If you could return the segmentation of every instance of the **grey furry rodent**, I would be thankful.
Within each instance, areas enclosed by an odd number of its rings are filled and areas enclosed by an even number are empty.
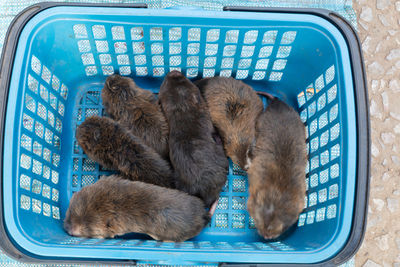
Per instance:
[[[251,152],[252,163],[248,171],[249,187],[249,196],[247,205],[250,215],[254,218],[256,227],[261,235],[267,239],[273,239],[279,236],[297,221],[299,215],[304,207],[304,200],[306,191],[305,180],[305,169],[307,164],[305,127],[302,122],[297,112],[283,102],[276,98],[271,100],[265,111],[257,118],[256,129],[256,144]]]
[[[64,221],[64,228],[70,235],[83,237],[98,238],[110,238],[132,232],[148,234],[156,240],[180,242],[196,236],[211,219],[205,209],[203,202],[198,198],[177,190],[165,188],[137,181],[131,181],[116,175],[102,178],[94,184],[85,187],[73,195]]]
[[[135,82],[130,78],[115,74],[107,77],[102,93],[102,100],[106,111],[110,116],[124,127],[131,131],[132,134],[142,139],[146,145],[150,146],[164,158],[168,158],[168,125],[164,115],[161,110],[159,103],[154,94],[137,86]]]
[[[175,183],[169,163],[164,159],[153,149],[145,144],[142,139],[135,136],[124,127],[112,119],[105,117],[92,116],[87,118],[84,122],[77,127],[76,136],[78,143],[89,157],[103,166],[107,168],[120,171],[128,179],[141,181],[161,186],[173,188]]]
[[[241,81],[232,78],[220,77],[212,77],[203,79],[195,82],[207,103],[208,107],[213,123],[221,136],[227,156],[231,158],[234,163],[239,165],[243,169],[247,170],[251,163],[248,156],[251,145],[255,143],[255,122],[258,115],[262,112],[263,108],[262,102],[253,89],[249,86]]]
[[[227,177],[228,161],[224,153],[222,144],[213,138],[216,134],[205,102],[202,97],[198,88],[180,72],[173,71],[167,74],[160,88],[159,99],[167,120],[170,127],[169,137],[170,159],[175,171],[176,187],[178,189],[200,198],[205,201],[207,207],[210,207],[218,198],[221,190],[226,181]]]

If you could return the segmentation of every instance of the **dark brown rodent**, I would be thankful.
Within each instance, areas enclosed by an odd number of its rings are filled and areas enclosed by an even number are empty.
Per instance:
[[[171,71],[166,77],[160,88],[159,99],[163,110],[165,114],[170,127],[169,139],[170,157],[171,162],[175,170],[176,182],[176,188],[199,197],[205,201],[207,207],[210,207],[218,198],[221,190],[226,181],[227,176],[228,162],[221,144],[214,140],[215,131],[205,102],[202,97],[198,88],[180,72],[176,71]]]
[[[158,154],[155,150],[148,146],[139,138],[130,133],[130,132],[112,119],[105,117],[92,116],[86,119],[82,124],[77,127],[76,134],[76,139],[83,150],[90,158],[106,168],[120,171],[123,175],[132,180],[137,180],[161,186],[174,188],[174,181],[169,163]]]
[[[168,125],[159,105],[158,101],[153,93],[138,87],[132,79],[115,74],[107,78],[102,93],[103,104],[107,113],[115,120],[123,126],[130,130],[132,134],[142,139],[146,145],[150,146],[164,158],[168,158]]]
[[[198,198],[177,190],[165,188],[137,181],[130,181],[115,175],[103,177],[94,184],[85,187],[73,195],[64,222],[64,228],[70,235],[95,238],[110,238],[132,232],[147,234],[157,240],[180,242],[196,236],[210,220],[209,216],[205,209],[204,203]]]
[[[199,88],[208,105],[208,108],[213,122],[222,138],[226,155],[231,158],[234,163],[239,165],[243,169],[248,169],[250,163],[248,155],[250,147],[255,141],[255,121],[258,115],[262,112],[263,108],[262,102],[253,89],[241,81],[232,78],[220,77],[213,77],[200,80],[195,83]]]
[[[248,171],[249,185],[249,193],[248,206],[249,214],[254,218],[256,227],[261,235],[267,239],[271,239],[276,238],[294,224],[304,207],[305,189],[305,170],[307,162],[305,136],[305,127],[301,121],[297,112],[286,104],[278,99],[274,98],[263,113],[258,117],[256,125],[256,144],[251,153],[252,163]]]

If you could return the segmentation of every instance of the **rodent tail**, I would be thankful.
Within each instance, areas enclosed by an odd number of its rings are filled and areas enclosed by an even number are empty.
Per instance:
[[[265,97],[269,99],[267,100],[272,100],[276,98],[273,96],[273,95],[263,91],[257,91],[257,94]]]

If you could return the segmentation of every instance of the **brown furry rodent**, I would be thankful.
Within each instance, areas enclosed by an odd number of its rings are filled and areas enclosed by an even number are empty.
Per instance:
[[[132,180],[137,180],[165,187],[174,187],[174,181],[169,163],[160,156],[155,150],[148,146],[139,138],[130,133],[130,132],[112,119],[105,117],[92,116],[87,118],[84,122],[77,127],[76,134],[76,139],[83,150],[89,157],[103,166],[112,169],[120,171],[123,175]]]
[[[250,215],[254,218],[256,227],[260,235],[267,239],[273,239],[277,237],[285,231],[297,221],[299,215],[304,207],[304,201],[306,189],[305,180],[305,169],[307,164],[305,127],[302,122],[297,112],[286,104],[275,97],[269,104],[264,112],[257,118],[256,129],[256,144],[251,152],[252,163],[248,171],[249,187],[249,197],[247,205]]]
[[[125,77],[115,74],[107,77],[102,93],[103,104],[107,113],[124,127],[130,130],[132,134],[142,139],[146,145],[150,146],[164,158],[168,158],[168,125],[159,105],[158,101],[153,93],[138,87],[134,81],[130,78]]]
[[[251,163],[248,156],[250,146],[255,142],[255,121],[258,115],[262,112],[263,108],[262,102],[253,89],[241,81],[232,78],[220,77],[214,77],[212,78],[207,78],[194,82],[199,88],[208,105],[208,108],[213,122],[222,138],[226,155],[231,158],[234,163],[239,165],[244,170],[248,169]]]
[[[198,198],[177,190],[165,188],[137,181],[130,181],[115,175],[107,177],[103,177],[94,184],[85,187],[73,195],[64,221],[64,228],[70,235],[95,238],[110,238],[132,232],[147,234],[157,240],[181,242],[197,235],[211,219],[205,209],[204,203]]]
[[[208,209],[218,198],[221,190],[226,181],[227,177],[228,161],[224,153],[223,147],[212,136],[216,134],[205,102],[202,97],[198,88],[180,72],[173,71],[167,74],[160,88],[159,99],[164,112],[170,127],[169,137],[170,159],[175,171],[176,181],[176,188],[188,193],[199,197],[204,200]]]

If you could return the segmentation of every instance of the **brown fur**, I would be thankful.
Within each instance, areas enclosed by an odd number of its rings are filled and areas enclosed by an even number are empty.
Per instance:
[[[171,71],[166,77],[160,89],[159,99],[163,110],[169,123],[170,129],[169,137],[170,157],[171,162],[174,167],[176,176],[176,188],[199,197],[205,201],[207,207],[210,207],[218,198],[221,190],[226,181],[228,165],[228,161],[224,153],[222,145],[212,137],[216,134],[205,102],[202,97],[198,88],[178,71]]]
[[[76,139],[83,150],[89,157],[105,167],[119,171],[131,180],[138,180],[149,183],[167,187],[174,187],[174,182],[169,163],[160,156],[155,150],[148,146],[139,138],[133,135],[126,129],[110,118],[94,116],[86,119],[82,124],[78,126],[76,133]]]
[[[256,129],[256,145],[253,149],[251,155],[253,157],[252,164],[248,172],[249,182],[249,190],[248,209],[250,214],[254,219],[259,233],[267,239],[276,238],[296,222],[300,213],[304,209],[305,188],[305,169],[307,162],[306,155],[305,132],[305,128],[297,112],[279,99],[275,98],[257,120]]]
[[[247,169],[250,164],[248,154],[250,146],[254,143],[255,137],[255,123],[256,117],[263,111],[263,105],[256,93],[251,87],[240,81],[233,78],[216,77],[199,80],[195,83],[199,88],[207,103],[212,120],[222,138],[226,155],[231,158],[234,163],[239,165],[243,169]]]
[[[181,242],[196,236],[209,221],[209,217],[202,201],[198,198],[177,190],[169,189],[137,181],[129,181],[114,174],[108,177],[104,177],[94,184],[85,187],[73,195],[64,222],[64,228],[70,235],[97,238],[110,238],[132,232],[147,234],[157,240]]]
[[[169,153],[168,146],[168,125],[155,96],[152,92],[139,88],[131,78],[123,77],[115,74],[107,78],[105,85],[102,91],[102,96],[103,104],[107,113],[124,127],[130,130],[132,134],[142,139],[146,145],[150,146],[160,154],[163,158],[167,158]]]

